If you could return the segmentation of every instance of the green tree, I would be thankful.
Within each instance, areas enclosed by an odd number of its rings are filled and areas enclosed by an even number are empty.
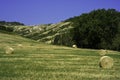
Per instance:
[[[108,49],[113,49],[113,48],[118,50],[120,48],[116,48],[120,46],[116,44],[118,43],[118,44],[120,43],[119,36],[120,38],[119,33],[118,29],[119,31],[120,29],[117,27],[120,27],[119,25],[120,19],[120,12],[119,12],[114,9],[107,9],[109,10],[101,9],[97,9],[99,10],[94,10],[89,13],[83,14],[80,16],[74,17],[66,20],[66,21],[70,21],[73,22],[74,29],[74,33],[72,34],[74,34],[73,39],[77,45],[78,47],[87,48],[93,48],[97,49],[101,48]],[[113,43],[114,45],[114,46],[112,45]]]

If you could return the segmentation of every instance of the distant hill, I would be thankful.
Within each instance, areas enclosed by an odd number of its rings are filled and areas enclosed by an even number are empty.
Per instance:
[[[32,26],[25,26],[25,25],[20,23],[16,24],[11,24],[8,22],[9,25],[4,25],[0,23],[0,30],[3,30],[16,33],[22,36],[36,40],[42,42],[40,41],[50,44],[60,45],[71,46],[74,44],[76,44],[78,47],[83,48],[104,49],[120,50],[120,12],[115,10],[116,9],[107,9],[109,10],[101,9],[97,9],[99,10],[94,10],[89,13],[85,13],[79,16],[76,16],[72,18],[70,18],[62,22],[55,24],[47,24]]]
[[[44,42],[50,44],[58,44],[65,45],[60,43],[62,42],[58,43],[60,42],[58,41],[55,42],[56,36],[63,35],[64,33],[64,35],[68,33],[69,33],[70,30],[74,28],[72,27],[70,22],[59,22],[61,23],[53,24],[48,24],[33,26],[14,26],[14,32],[17,33],[22,36],[33,39],[35,40]],[[66,43],[67,45],[67,42]]]
[[[14,26],[24,26],[24,24],[19,22],[12,22],[0,21],[0,31],[2,31],[13,32],[14,28]]]
[[[33,26],[27,26],[19,24],[15,25],[10,25],[14,23],[9,24],[11,23],[9,22],[5,22],[8,24],[0,24],[0,30],[1,30],[9,32],[13,32],[25,37],[36,40],[40,42],[44,42],[50,44],[63,45],[70,46],[72,45],[72,36],[70,36],[68,34],[70,33],[70,29],[71,30],[74,28],[71,26],[71,22],[62,22],[55,24],[45,24]],[[67,34],[69,36],[64,37]],[[65,43],[65,38],[67,39]],[[71,40],[67,40],[70,39],[71,39]],[[69,44],[70,42],[71,44]]]

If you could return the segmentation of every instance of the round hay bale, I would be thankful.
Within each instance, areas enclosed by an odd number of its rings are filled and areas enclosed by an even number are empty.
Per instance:
[[[24,46],[22,44],[18,44],[18,47],[22,48]]]
[[[71,47],[76,48],[77,48],[77,45],[74,45]]]
[[[113,59],[111,57],[107,56],[104,56],[100,58],[99,65],[101,68],[112,68],[113,64]]]
[[[102,57],[103,56],[107,54],[107,50],[105,50],[101,49],[99,53]]]
[[[13,54],[14,53],[14,49],[11,47],[7,46],[5,49],[5,53],[8,54]]]

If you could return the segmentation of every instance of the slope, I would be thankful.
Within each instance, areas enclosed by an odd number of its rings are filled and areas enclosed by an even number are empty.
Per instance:
[[[28,38],[34,39],[35,40],[44,42],[49,44],[53,44],[56,36],[63,34],[65,34],[69,32],[73,27],[72,27],[70,22],[59,22],[61,23],[53,24],[46,24],[34,26],[15,26],[13,31],[16,33],[18,33],[18,34]]]
[[[106,80],[119,80],[120,78],[120,66],[119,68],[120,65],[119,60],[120,62],[120,57],[119,59],[120,53],[118,52],[112,51],[108,51],[110,52],[106,55],[111,56],[114,60],[114,64],[113,68],[109,69],[103,69],[99,68],[98,63],[100,57],[99,54],[99,50],[81,49],[77,49],[61,46],[55,46],[42,43],[34,41],[29,39],[23,38],[19,36],[13,34],[9,34],[3,33],[0,32],[0,80],[83,80],[81,79],[88,80],[99,80],[97,79]],[[15,50],[14,54],[8,55],[4,53],[4,47],[6,46],[10,46],[14,48]],[[22,44],[23,45],[22,48],[18,47],[18,44]]]
[[[73,29],[73,27],[72,27],[70,22],[62,22],[54,24],[45,24],[30,26],[26,26],[21,23],[17,22],[20,24],[16,24],[15,22],[10,22],[0,21],[0,31],[4,31],[16,33],[19,35],[35,40],[39,42],[44,42],[50,44],[59,44],[59,42],[62,43],[62,42],[57,40],[57,41],[55,40],[56,36],[60,36],[63,35],[68,34],[71,32],[69,31]],[[68,42],[66,42],[68,46],[68,43],[71,47],[72,44],[69,44]],[[66,41],[70,41],[70,40],[67,39],[68,38],[67,36]],[[71,37],[70,37],[71,39],[73,38]],[[62,45],[64,45],[63,43]]]

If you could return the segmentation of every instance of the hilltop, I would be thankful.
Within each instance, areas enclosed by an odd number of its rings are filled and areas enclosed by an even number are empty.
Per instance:
[[[18,24],[14,25],[10,24],[8,26],[7,22],[6,24],[2,24],[0,27],[2,31],[12,32],[25,37],[35,40],[39,42],[44,42],[50,44],[54,44],[65,45],[61,43],[63,42],[61,41],[60,40],[55,42],[56,37],[62,35],[69,34],[71,29],[73,29],[72,25],[71,27],[71,22],[59,22],[61,23],[53,24],[46,24],[31,26],[27,26],[19,24],[18,26]],[[72,46],[72,44],[68,44],[67,40],[66,43],[67,46]],[[65,38],[67,39],[67,37]],[[71,38],[72,40],[72,37]]]
[[[59,23],[53,24],[46,24],[31,26],[25,26],[24,24],[20,23],[15,24],[7,25],[8,23],[4,25],[5,24],[0,24],[0,29],[6,31],[15,33],[28,38],[35,40],[39,42],[43,42],[45,43],[58,45],[71,46],[75,44],[80,48],[100,49],[107,49],[116,50],[120,50],[120,16],[120,12],[115,10],[116,9],[107,9],[109,10],[101,9],[97,9],[99,10],[94,10],[88,13],[85,13],[79,16],[74,16],[76,17],[70,18],[68,19]]]

